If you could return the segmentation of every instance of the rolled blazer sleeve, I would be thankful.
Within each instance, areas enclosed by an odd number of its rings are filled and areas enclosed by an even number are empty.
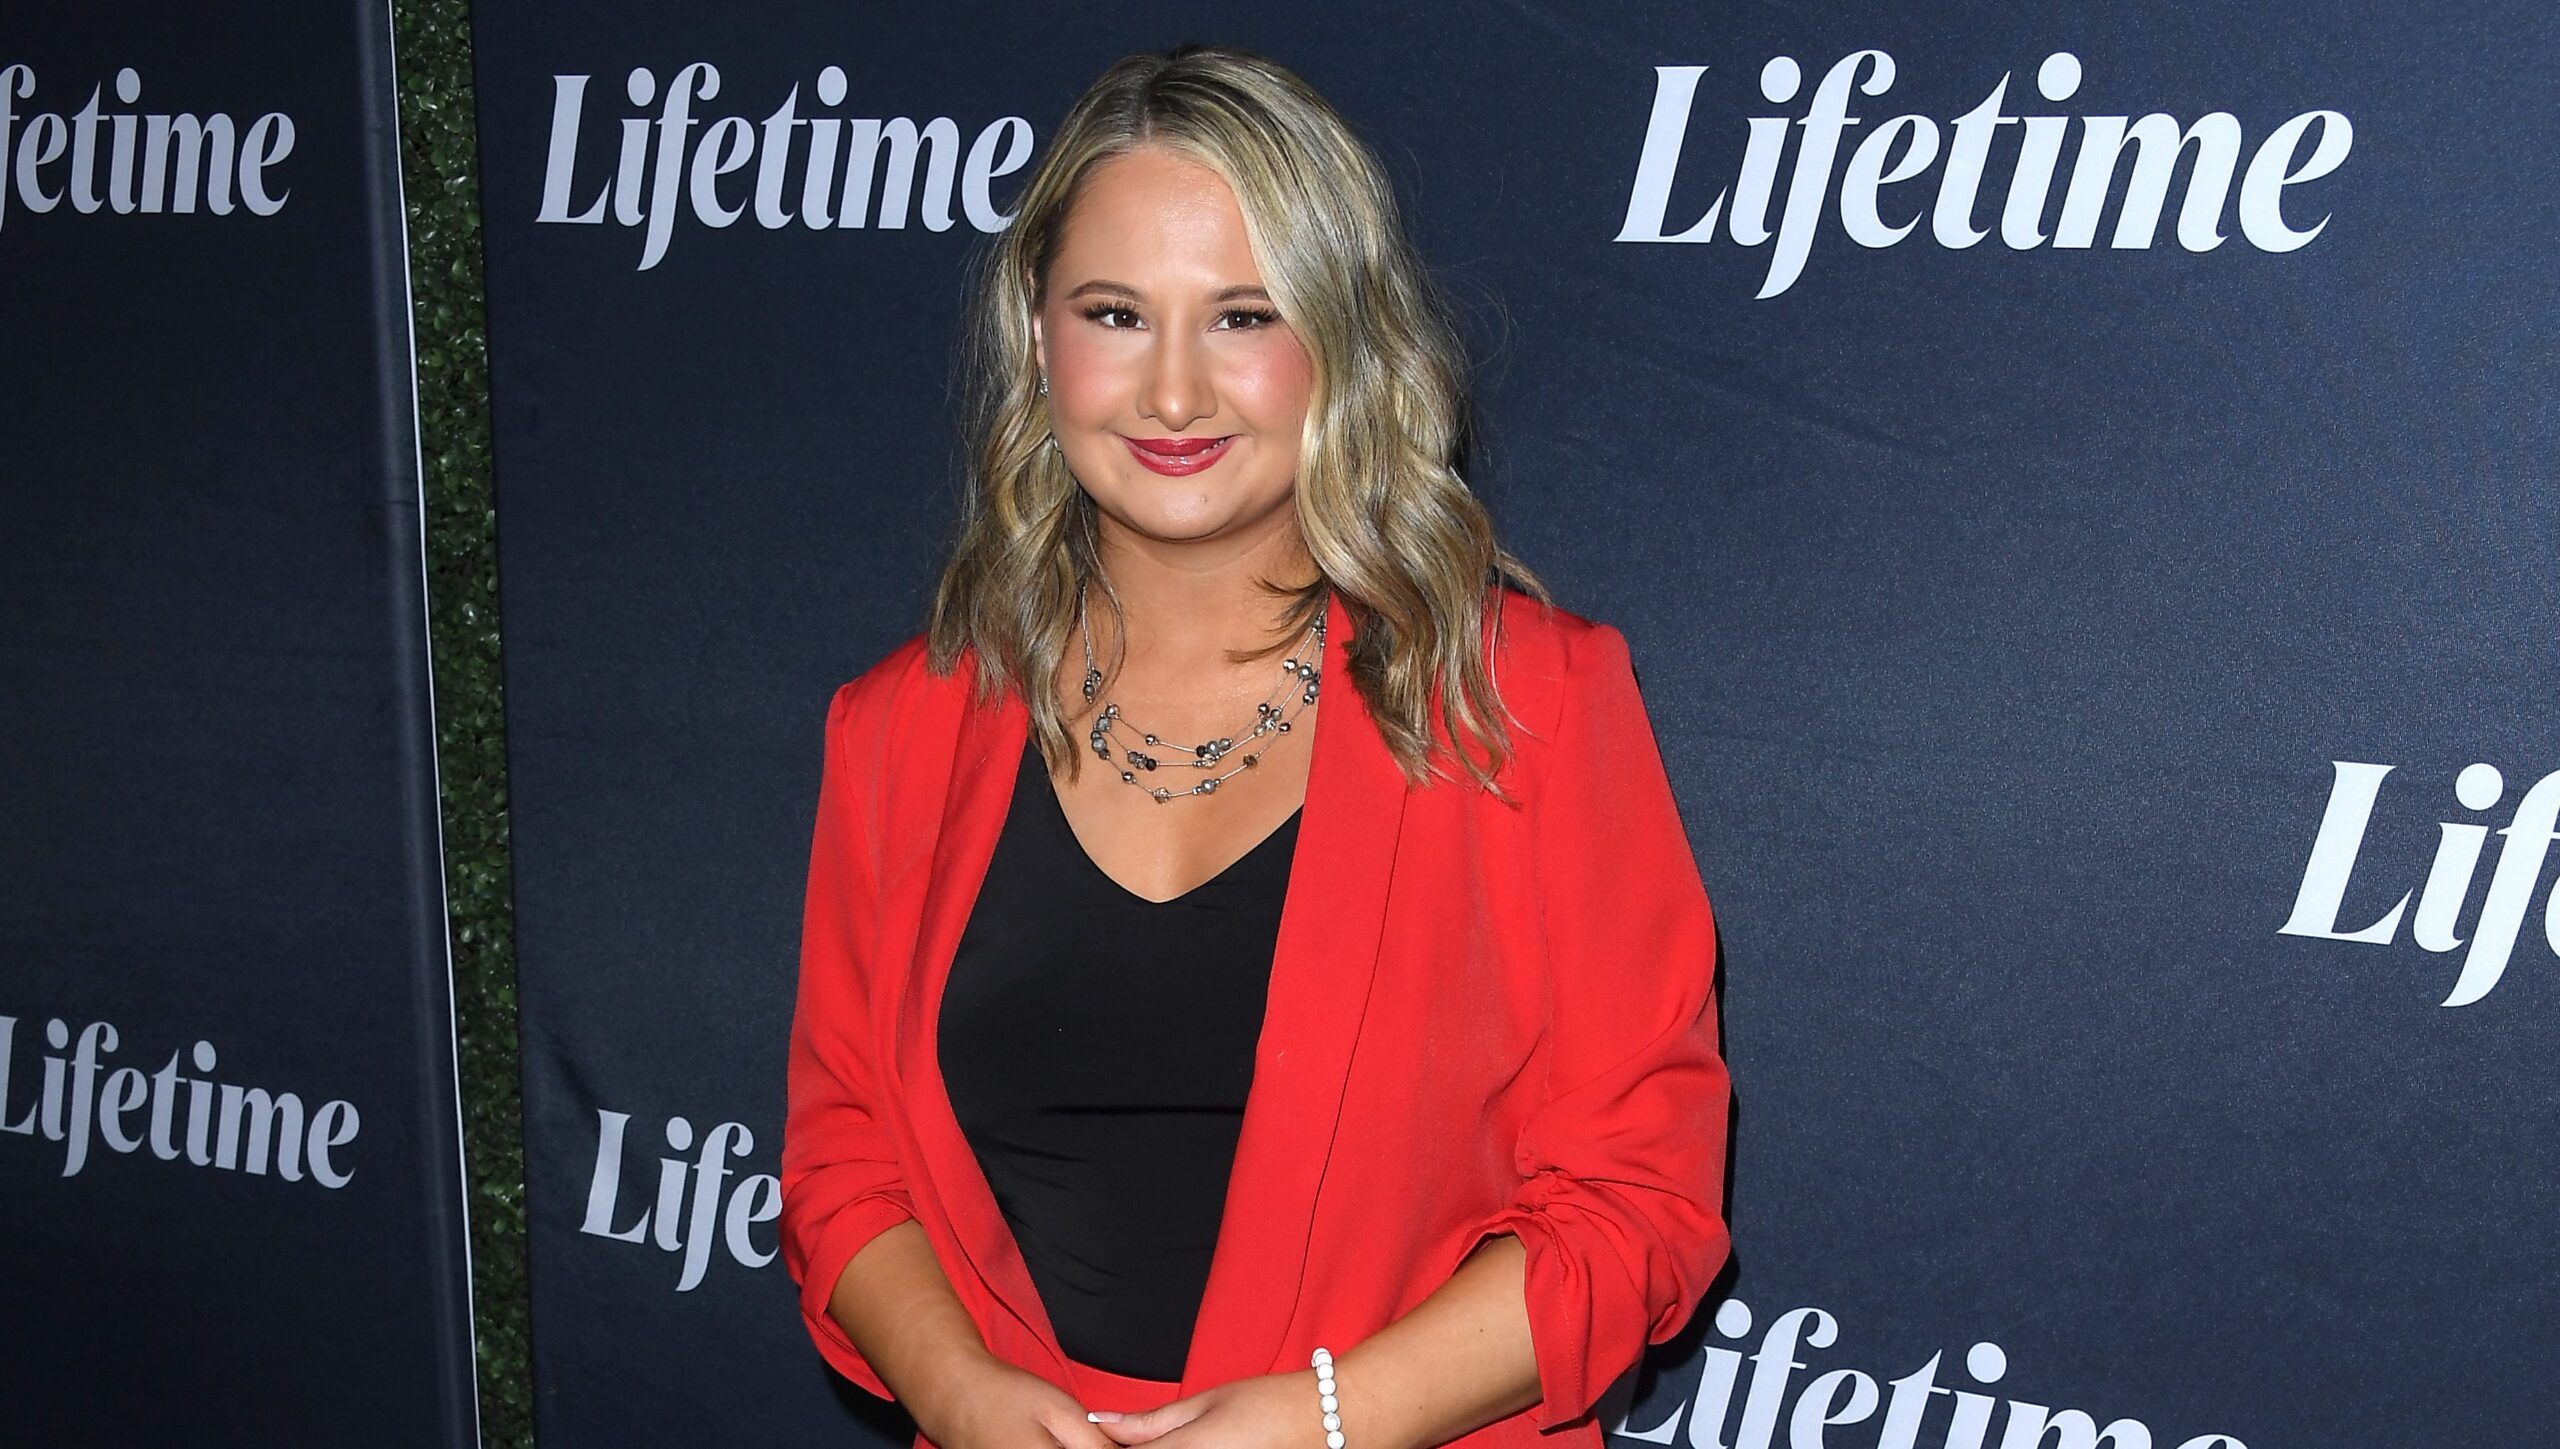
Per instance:
[[[1547,769],[1529,806],[1547,957],[1549,1060],[1545,1098],[1518,1134],[1514,1156],[1524,1184],[1481,1232],[1515,1234],[1525,1247],[1525,1293],[1542,1396],[1529,1421],[1543,1431],[1579,1419],[1650,1344],[1667,1340],[1692,1314],[1730,1250],[1722,1203],[1730,1084],[1717,1044],[1715,926],[1620,631],[1599,624],[1573,642]]]
[[[891,1127],[883,1117],[883,1065],[876,1061],[870,952],[875,911],[871,871],[864,854],[849,755],[860,681],[839,688],[828,713],[820,795],[810,862],[795,1009],[788,1050],[787,1107],[781,1156],[780,1244],[787,1268],[798,1285],[805,1324],[823,1358],[851,1380],[884,1399],[894,1395],[826,1311],[834,1288],[856,1253],[882,1231],[915,1216]]]

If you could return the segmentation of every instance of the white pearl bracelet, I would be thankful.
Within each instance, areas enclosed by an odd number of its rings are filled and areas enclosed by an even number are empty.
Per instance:
[[[1341,1430],[1333,1357],[1328,1348],[1318,1347],[1313,1350],[1311,1362],[1318,1376],[1319,1405],[1326,1434],[1327,1449],[1344,1449],[1345,1438]]]

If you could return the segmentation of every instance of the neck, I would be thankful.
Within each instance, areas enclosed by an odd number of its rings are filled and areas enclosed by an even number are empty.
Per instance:
[[[1108,528],[1103,535],[1102,564],[1118,597],[1123,619],[1117,619],[1098,581],[1088,588],[1085,616],[1097,662],[1107,670],[1120,646],[1124,618],[1127,644],[1122,666],[1124,675],[1151,678],[1173,675],[1212,677],[1232,671],[1225,651],[1270,643],[1279,635],[1290,599],[1259,587],[1258,579],[1296,588],[1317,579],[1318,572],[1292,520],[1260,539],[1235,547],[1212,542],[1174,546],[1125,537]]]

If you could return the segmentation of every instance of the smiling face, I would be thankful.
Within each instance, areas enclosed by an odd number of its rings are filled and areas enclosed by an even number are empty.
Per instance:
[[[1269,544],[1279,529],[1295,534],[1294,489],[1315,374],[1308,354],[1265,292],[1237,200],[1218,172],[1166,149],[1144,147],[1097,165],[1066,219],[1033,331],[1047,377],[1053,430],[1070,469],[1097,506],[1105,543],[1227,541],[1247,551]]]

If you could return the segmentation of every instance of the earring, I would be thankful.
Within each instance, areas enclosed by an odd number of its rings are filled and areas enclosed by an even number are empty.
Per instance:
[[[1040,395],[1047,396],[1050,390],[1048,380],[1044,370],[1039,374],[1038,391]]]

